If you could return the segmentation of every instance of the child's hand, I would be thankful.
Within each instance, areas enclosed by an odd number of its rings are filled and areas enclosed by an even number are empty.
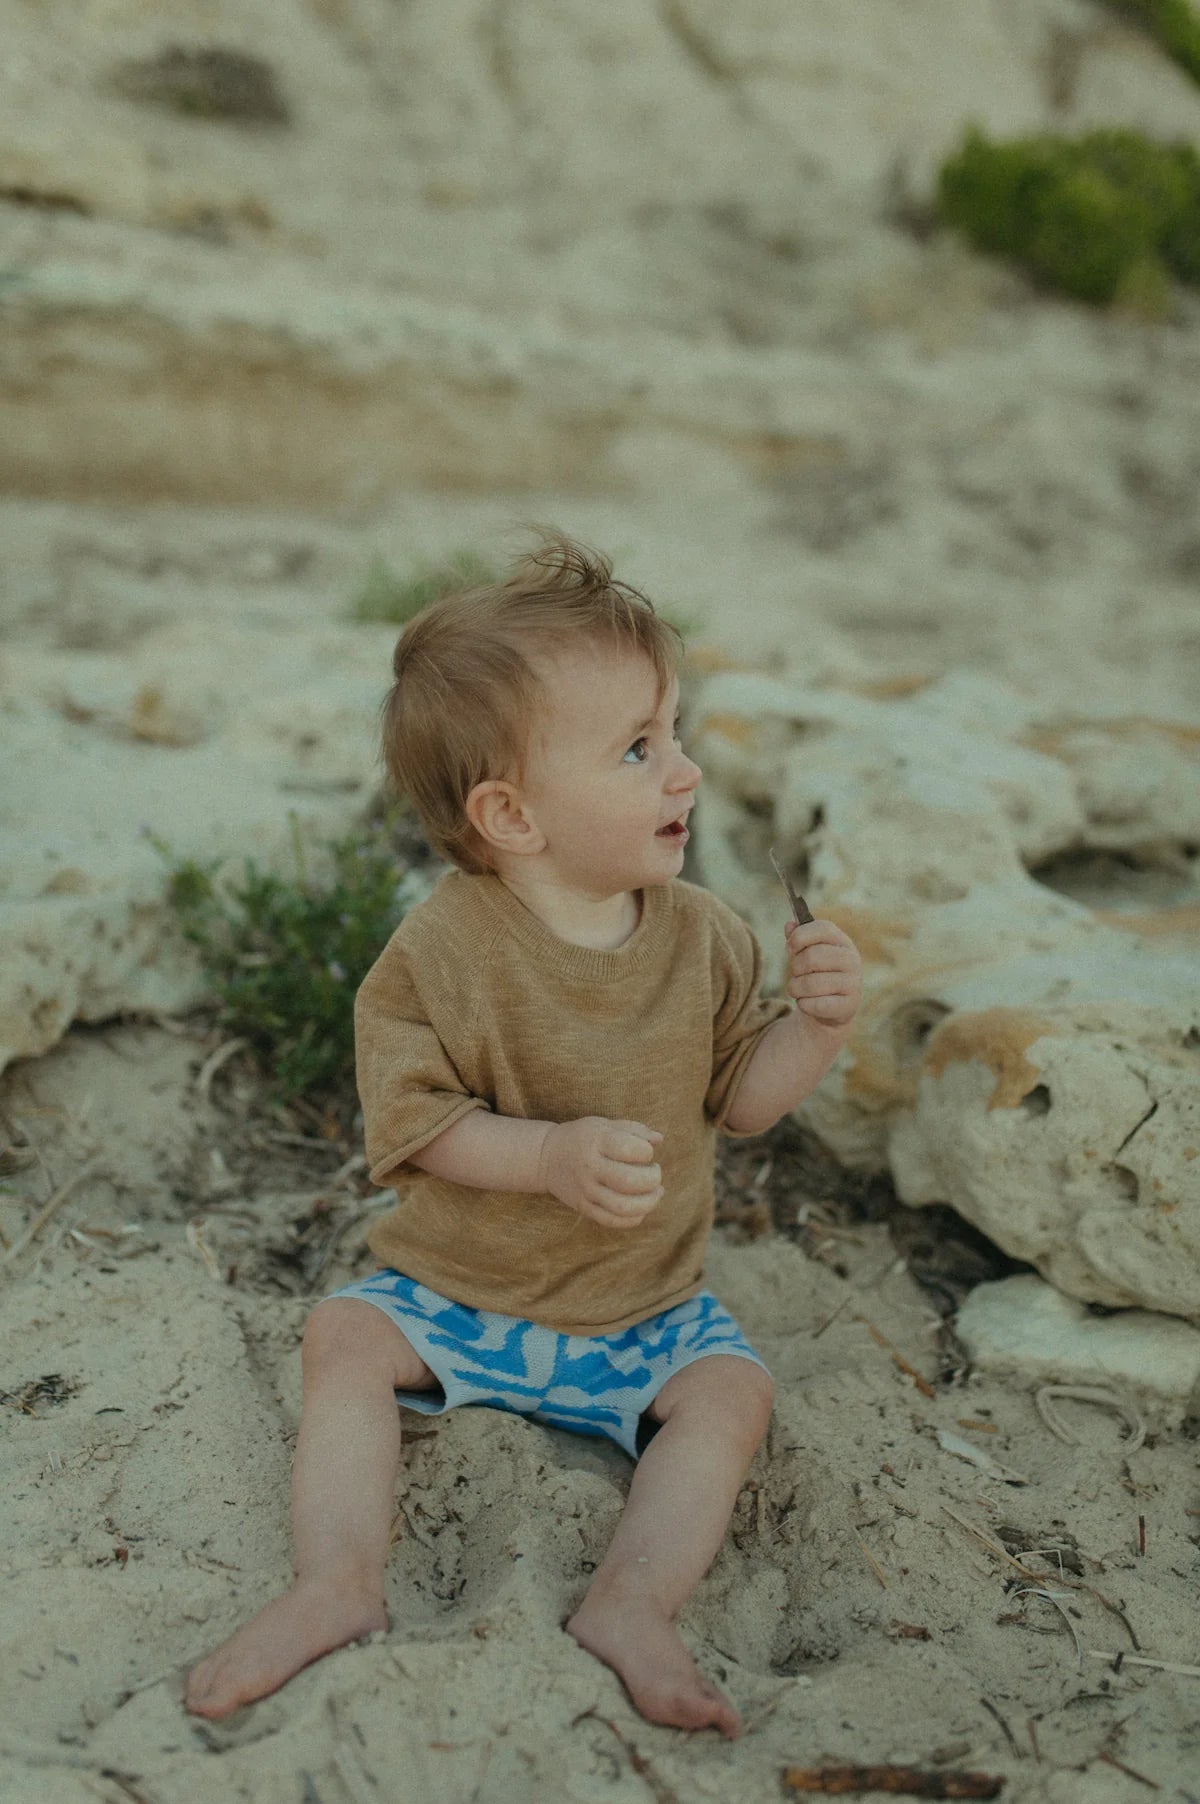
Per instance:
[[[551,1126],[541,1152],[540,1175],[544,1189],[568,1207],[602,1226],[623,1230],[638,1226],[662,1195],[661,1170],[655,1159],[655,1149],[663,1135],[640,1123],[589,1117]]]
[[[842,930],[828,920],[816,920],[801,925],[790,923],[786,930],[790,959],[786,992],[795,999],[798,1011],[827,1027],[841,1027],[849,1024],[858,1010],[862,988],[862,960],[854,944]]]

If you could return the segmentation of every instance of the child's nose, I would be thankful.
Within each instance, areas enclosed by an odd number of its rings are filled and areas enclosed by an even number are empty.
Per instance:
[[[697,787],[702,775],[700,768],[684,754],[680,753],[679,769],[672,773],[672,779],[669,786],[672,791],[689,791]]]

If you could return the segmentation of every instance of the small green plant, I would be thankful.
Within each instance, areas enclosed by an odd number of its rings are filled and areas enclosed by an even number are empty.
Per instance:
[[[163,106],[188,117],[250,124],[285,125],[290,113],[271,66],[258,57],[213,45],[193,46],[170,44],[153,57],[123,62],[115,69],[113,79],[118,91],[133,99]]]
[[[1112,9],[1136,20],[1196,82],[1200,84],[1200,17],[1188,0],[1107,0]]]
[[[1190,143],[1159,144],[1132,130],[1103,130],[1072,140],[1042,134],[994,144],[972,128],[959,151],[942,166],[938,202],[941,220],[964,233],[977,248],[1024,265],[1041,284],[1098,306],[1120,300],[1154,313],[1164,309],[1171,279],[1200,285],[1200,157]]]
[[[359,591],[351,605],[351,618],[362,623],[387,623],[403,626],[432,601],[452,590],[469,588],[496,580],[496,572],[473,552],[463,551],[453,555],[442,565],[422,564],[403,577],[379,554],[373,558]]]
[[[249,1041],[268,1073],[275,1098],[287,1104],[303,1096],[347,1100],[354,1094],[353,1004],[357,987],[408,908],[419,898],[420,886],[402,869],[385,823],[352,834],[328,847],[321,879],[309,877],[296,821],[292,816],[295,876],[288,879],[246,861],[240,882],[218,879],[219,864],[176,858],[164,841],[150,837],[170,868],[168,895],[178,914],[184,937],[194,945],[219,1001],[223,1023]]]

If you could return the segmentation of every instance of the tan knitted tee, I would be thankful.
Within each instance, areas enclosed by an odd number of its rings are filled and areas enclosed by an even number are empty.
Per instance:
[[[406,917],[360,987],[356,1008],[357,1065],[371,1178],[397,1191],[398,1205],[367,1236],[377,1259],[457,1302],[587,1336],[619,1330],[689,1298],[702,1287],[706,1243],[712,1220],[714,1141],[761,1035],[791,1005],[760,999],[761,958],[753,936],[738,916],[704,889],[681,881],[645,889],[640,924],[622,947],[604,952],[571,944],[552,933],[496,877],[452,872]],[[481,1107],[503,1116],[560,1122],[592,1115],[643,1122],[665,1136],[657,1151],[666,1193],[636,1229],[607,1229],[579,1215],[550,1195],[483,1190],[442,1180],[404,1162],[465,1114]]]

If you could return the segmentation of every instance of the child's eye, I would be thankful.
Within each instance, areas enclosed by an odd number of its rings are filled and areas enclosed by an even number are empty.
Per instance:
[[[636,740],[630,747],[624,755],[623,762],[644,763],[648,754],[648,742],[644,736]]]

